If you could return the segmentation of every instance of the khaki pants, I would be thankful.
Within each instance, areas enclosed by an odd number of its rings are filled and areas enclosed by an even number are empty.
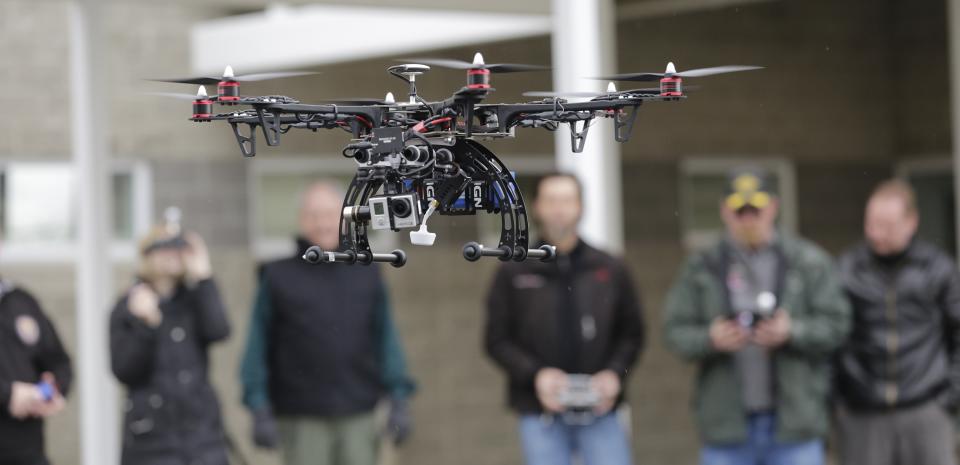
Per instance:
[[[953,418],[937,403],[931,402],[922,405],[886,412],[853,412],[841,406],[837,413],[841,460],[842,465],[956,465]]]
[[[377,465],[380,440],[374,414],[370,412],[346,417],[324,418],[305,416],[286,416],[277,418],[284,465]]]

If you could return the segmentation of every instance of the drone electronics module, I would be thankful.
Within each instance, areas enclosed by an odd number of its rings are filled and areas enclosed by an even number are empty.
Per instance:
[[[581,152],[593,119],[613,118],[615,139],[619,142],[629,141],[640,105],[649,101],[676,101],[684,98],[683,78],[759,69],[754,66],[725,66],[677,72],[671,62],[664,73],[632,73],[597,78],[611,81],[659,81],[659,87],[617,91],[612,82],[605,93],[576,93],[530,92],[523,94],[540,100],[513,104],[483,104],[492,91],[490,74],[541,70],[545,67],[515,64],[486,64],[478,52],[472,62],[443,59],[410,59],[408,63],[389,67],[388,72],[409,84],[409,100],[396,103],[391,93],[383,100],[367,99],[307,104],[286,96],[240,96],[238,83],[313,74],[306,71],[236,75],[229,65],[221,77],[162,79],[158,81],[201,85],[196,95],[164,94],[193,100],[192,122],[224,121],[230,125],[244,157],[255,156],[258,129],[268,146],[278,146],[282,135],[293,129],[342,129],[353,136],[341,153],[357,162],[357,170],[344,199],[340,229],[342,251],[325,251],[314,245],[302,257],[310,263],[368,264],[384,261],[400,268],[407,260],[403,250],[375,254],[368,239],[368,229],[414,229],[409,236],[414,245],[432,245],[437,236],[426,229],[430,215],[472,215],[483,212],[501,215],[500,243],[493,248],[470,241],[463,248],[463,257],[472,262],[487,256],[505,261],[550,260],[557,254],[550,244],[529,250],[528,217],[520,190],[508,166],[477,141],[513,137],[517,128],[542,128],[552,131],[567,123],[573,152]],[[443,101],[427,101],[418,94],[417,79],[433,66],[466,70],[466,85]],[[214,113],[213,104],[248,107],[225,113]],[[217,94],[209,97],[203,85],[217,85]],[[577,102],[567,101],[572,97],[589,99]]]

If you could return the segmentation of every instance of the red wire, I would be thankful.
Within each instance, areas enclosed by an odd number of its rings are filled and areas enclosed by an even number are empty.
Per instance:
[[[453,118],[449,117],[442,117],[437,119],[429,121],[419,123],[412,128],[417,132],[426,132],[426,126],[430,125],[431,126],[441,123],[449,122]]]

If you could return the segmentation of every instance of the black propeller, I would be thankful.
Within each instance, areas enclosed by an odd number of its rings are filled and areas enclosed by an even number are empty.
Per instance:
[[[200,99],[201,98],[194,94],[183,93],[163,92],[146,92],[145,95],[157,96],[162,97],[171,98],[181,100],[187,100],[191,101]]]
[[[150,80],[160,82],[206,85],[213,85],[226,80],[241,82],[251,82],[319,74],[318,72],[302,71],[271,72],[240,75],[235,75],[231,66],[227,66],[221,77],[201,77],[150,79]]]
[[[394,104],[396,101],[389,101],[384,99],[366,98],[359,97],[355,98],[347,97],[349,98],[333,99],[322,99],[317,102],[327,104],[345,105],[356,106],[383,105]]]
[[[579,91],[563,92],[541,91],[527,91],[522,94],[523,96],[532,97],[574,97],[572,98],[581,97],[591,98],[608,95],[612,95],[616,93],[605,93],[601,92]],[[659,89],[656,90],[659,94]]]
[[[503,73],[548,70],[549,67],[537,65],[501,63],[495,64],[485,64],[482,55],[476,52],[473,63],[454,59],[436,58],[412,58],[395,60],[403,62],[415,63],[461,70],[476,69],[486,69],[493,73]]]
[[[200,100],[205,100],[209,98],[205,87],[200,85],[196,94],[165,92],[145,92],[146,95],[156,96],[181,100],[187,100],[191,101]]]
[[[592,98],[606,96],[612,96],[630,94],[641,94],[658,95],[662,92],[660,88],[641,88],[639,89],[631,89],[620,91],[615,90],[604,92],[590,92],[586,91],[562,92],[540,91],[532,91],[524,92],[522,95],[530,97],[548,97],[546,98],[558,97],[562,98],[567,97],[583,97]],[[701,86],[684,86],[684,91],[698,90]]]
[[[663,73],[628,73],[597,77],[592,79],[619,81],[657,81],[665,77],[670,77],[674,76],[683,78],[694,77],[700,77],[712,75],[753,70],[761,69],[764,67],[756,66],[732,65],[696,69],[685,71],[677,72],[672,62],[667,64],[667,70]]]

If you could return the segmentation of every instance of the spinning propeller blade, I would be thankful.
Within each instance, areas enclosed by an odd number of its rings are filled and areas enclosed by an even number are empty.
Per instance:
[[[607,92],[603,93],[599,92],[562,92],[540,91],[534,91],[524,92],[522,95],[530,97],[545,97],[549,98],[554,97],[592,97],[611,96],[629,94],[642,94],[659,95],[662,89],[656,88],[639,88],[620,91]],[[701,86],[692,86],[684,86],[684,91],[697,91]]]
[[[195,94],[182,93],[164,92],[146,92],[145,95],[157,96],[161,97],[170,98],[181,100],[187,100],[191,101],[199,99]]]
[[[537,71],[549,69],[548,67],[537,65],[507,63],[485,64],[481,54],[477,52],[472,63],[460,60],[441,58],[410,58],[395,60],[410,63],[418,63],[427,65],[461,70],[476,69],[486,69],[493,73],[503,73],[533,71]]]
[[[252,82],[303,76],[319,74],[318,72],[304,71],[295,71],[273,72],[258,73],[243,75],[235,75],[231,66],[227,66],[223,74],[220,78],[207,76],[182,78],[170,78],[148,79],[152,81],[175,83],[206,85],[211,85],[216,84],[222,81]]]
[[[657,81],[665,77],[699,77],[736,72],[763,69],[763,67],[757,66],[732,65],[703,68],[677,72],[672,62],[668,64],[666,72],[662,73],[648,73],[650,72],[618,74],[607,76],[596,77],[592,79],[619,81]]]

